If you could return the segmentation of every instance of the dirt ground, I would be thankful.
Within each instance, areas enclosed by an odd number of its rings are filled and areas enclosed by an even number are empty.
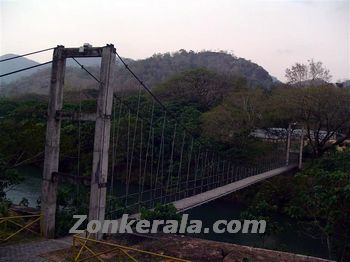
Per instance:
[[[108,239],[109,242],[166,255],[193,261],[204,262],[234,262],[238,261],[245,262],[257,261],[286,262],[292,261],[301,262],[315,262],[328,261],[323,259],[283,252],[269,250],[213,241],[194,238],[178,235],[162,235],[142,236],[127,234],[116,235]],[[71,261],[72,257],[72,248],[62,250],[49,253],[41,256],[52,261]],[[123,256],[120,253],[112,252],[102,257],[105,261],[128,261],[127,257]],[[131,251],[130,254],[134,256],[138,261],[171,261],[159,259],[145,255],[141,255]],[[108,250],[108,248],[100,246],[94,246],[88,245],[93,249],[99,251]],[[85,256],[89,254],[86,250]]]

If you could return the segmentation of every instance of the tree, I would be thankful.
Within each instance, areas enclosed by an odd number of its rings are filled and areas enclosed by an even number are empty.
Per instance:
[[[255,198],[252,205],[248,207],[245,211],[241,212],[240,216],[242,220],[255,220],[259,221],[263,220],[266,221],[266,225],[267,225],[266,229],[264,233],[260,233],[258,234],[262,242],[262,247],[265,248],[265,242],[267,237],[281,232],[282,228],[276,220],[276,219],[273,215],[276,211],[277,207],[272,205],[265,200],[260,198]]]
[[[294,183],[295,193],[286,209],[287,214],[298,220],[301,227],[302,233],[310,235],[315,238],[320,238],[326,241],[328,251],[329,259],[335,259],[338,261],[349,261],[350,257],[350,176],[349,167],[350,169],[350,149],[343,152],[338,152],[332,155],[324,157],[312,162],[302,173],[298,174]]]
[[[19,183],[21,180],[18,173],[15,169],[11,168],[5,160],[3,156],[4,155],[0,155],[0,202],[6,199],[6,194],[7,190],[11,189],[11,187]]]
[[[307,72],[308,70],[307,65],[298,63],[297,63],[290,68],[288,68],[287,67],[285,76],[287,79],[289,84],[298,84],[302,82],[307,80]]]
[[[170,78],[157,87],[154,91],[157,96],[163,101],[168,102],[175,102],[184,106],[192,105],[202,111],[206,111],[221,102],[225,94],[233,90],[233,83],[227,78],[218,74],[205,69],[200,68],[181,73]]]
[[[7,191],[11,190],[12,187],[20,183],[21,182],[21,178],[16,170],[9,166],[8,162],[7,162],[2,154],[0,154],[0,216],[7,216],[8,214],[8,208],[10,207],[11,203],[6,197],[6,195]]]
[[[324,67],[322,62],[318,61],[316,62],[312,59],[308,60],[308,64],[299,63],[295,63],[291,68],[287,68],[285,75],[289,84],[300,86],[304,85],[305,83],[310,84],[317,85],[321,83],[328,83],[331,78],[330,71]]]
[[[247,219],[267,219],[267,230],[265,234],[261,236],[263,241],[265,236],[281,231],[289,227],[288,223],[281,223],[281,220],[275,220],[276,215],[286,215],[294,220],[293,226],[297,223],[295,230],[299,233],[315,239],[321,239],[327,248],[330,259],[338,261],[350,261],[350,167],[350,148],[341,152],[336,152],[311,161],[306,165],[304,170],[294,176],[277,176],[258,185],[248,188],[240,193],[240,198],[247,207],[241,214],[242,218]]]
[[[231,93],[224,98],[223,103],[202,115],[203,131],[205,136],[211,137],[222,142],[229,142],[239,137],[240,134],[244,134],[248,138],[249,133],[257,127],[262,117],[261,113],[266,97],[261,89],[243,89]]]
[[[350,138],[350,90],[342,89],[332,86],[321,86],[319,87],[308,87],[288,89],[289,88],[282,88],[274,90],[266,105],[266,111],[271,111],[266,114],[272,123],[284,123],[285,126],[290,122],[295,122],[304,125],[309,144],[312,150],[314,156],[321,156],[327,151],[342,143],[346,140]]]

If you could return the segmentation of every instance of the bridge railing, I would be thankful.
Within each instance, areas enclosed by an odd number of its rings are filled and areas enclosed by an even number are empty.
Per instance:
[[[1,242],[5,242],[13,238],[23,232],[28,232],[35,235],[40,236],[42,235],[41,224],[42,215],[40,214],[37,214],[33,215],[17,215],[4,217],[0,217],[0,221],[1,231],[0,240]],[[35,228],[32,227],[37,227]],[[38,229],[39,226],[39,231]]]
[[[109,155],[109,170],[98,171],[104,176],[108,173],[108,179],[104,177],[99,183],[98,188],[108,187],[108,195],[113,196],[119,207],[115,210],[111,204],[107,204],[107,216],[111,217],[122,209],[133,209],[129,212],[140,212],[142,207],[153,208],[158,203],[164,204],[197,194],[273,169],[284,166],[286,161],[286,142],[282,139],[272,142],[266,142],[273,147],[273,157],[262,156],[257,162],[237,163],[234,155],[219,149],[228,146],[201,137],[200,126],[197,121],[198,115],[190,110],[188,112],[178,105],[163,104],[141,80],[126,66],[139,83],[138,87],[134,90],[120,90],[116,87],[113,95],[112,114],[104,117],[110,119],[111,129],[107,134],[110,138]],[[79,96],[79,107],[73,107],[80,112],[70,112],[66,118],[64,112],[59,112],[58,118],[67,121],[78,121],[76,132],[78,136],[76,156],[69,156],[69,166],[76,174],[69,177],[78,184],[78,178],[91,172],[88,163],[83,168],[82,162],[87,163],[88,158],[81,160],[82,146],[90,147],[80,138],[91,129],[81,124],[81,120],[90,120],[83,116],[81,100]],[[101,80],[96,77],[79,63],[86,72],[101,85]],[[115,188],[114,181],[119,181],[121,187]],[[73,159],[77,159],[77,166],[73,167]],[[90,115],[93,121],[97,115]],[[71,130],[70,124],[67,130]],[[61,132],[63,138],[65,132]],[[101,154],[106,153],[102,149]],[[61,173],[55,171],[55,175]]]
[[[242,165],[223,160],[218,162],[212,161],[208,161],[199,169],[188,175],[186,173],[169,177],[156,183],[151,181],[151,177],[144,178],[144,184],[141,189],[138,185],[129,190],[128,194],[119,189],[115,191],[117,198],[121,205],[130,210],[129,212],[140,212],[141,207],[150,208],[154,208],[157,203],[166,204],[210,190],[252,176],[285,166],[285,151],[280,151],[272,158],[266,158],[250,165]],[[296,163],[298,158],[292,154],[290,164]]]

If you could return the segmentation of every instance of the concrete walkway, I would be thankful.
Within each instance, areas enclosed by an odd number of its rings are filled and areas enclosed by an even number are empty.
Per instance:
[[[0,262],[24,262],[22,261],[31,262],[44,262],[49,261],[38,255],[43,254],[53,251],[70,247],[72,243],[71,238],[65,238],[63,239],[58,239],[42,240],[25,243],[21,243],[17,244],[2,246],[0,248]]]
[[[271,177],[288,172],[298,167],[298,165],[289,165],[266,172],[237,181],[199,194],[186,198],[173,202],[174,206],[176,207],[179,212],[182,212],[195,207],[209,202],[229,194],[249,186]]]

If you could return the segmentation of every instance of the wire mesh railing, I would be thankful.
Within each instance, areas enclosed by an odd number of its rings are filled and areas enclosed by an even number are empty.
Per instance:
[[[286,165],[286,143],[284,139],[267,142],[269,149],[259,157],[249,161],[238,161],[234,155],[230,155],[217,151],[213,147],[207,146],[201,141],[199,137],[195,137],[182,128],[180,124],[167,116],[167,112],[156,105],[152,99],[142,96],[140,89],[137,95],[131,102],[119,97],[115,101],[112,119],[111,162],[109,192],[119,204],[120,208],[115,210],[108,208],[107,215],[112,217],[125,207],[133,212],[139,212],[143,208],[154,208],[157,203],[164,204],[195,195],[236,181],[281,167]],[[290,164],[298,162],[297,154],[290,153]]]

